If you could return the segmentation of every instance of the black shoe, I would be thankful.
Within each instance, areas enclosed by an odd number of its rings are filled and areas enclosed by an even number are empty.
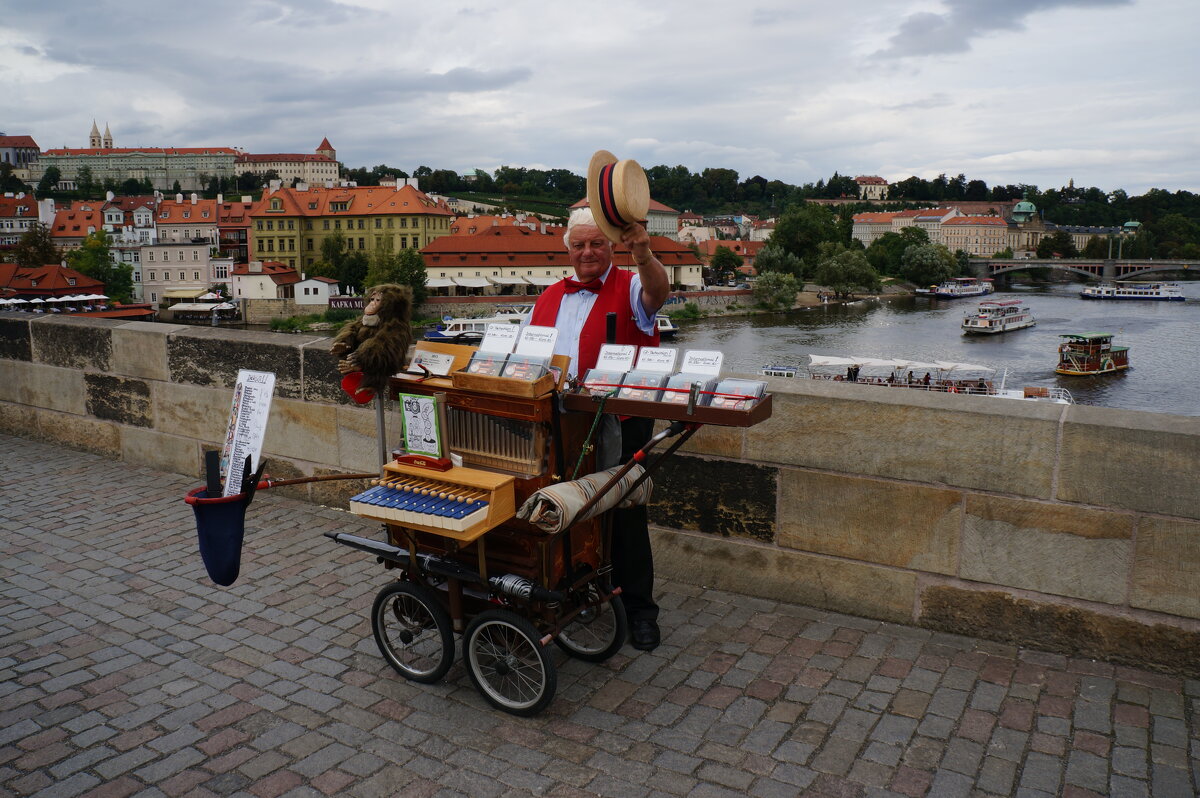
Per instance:
[[[656,621],[648,619],[639,619],[630,621],[630,634],[631,642],[634,648],[647,651],[657,648],[660,643],[660,631]]]

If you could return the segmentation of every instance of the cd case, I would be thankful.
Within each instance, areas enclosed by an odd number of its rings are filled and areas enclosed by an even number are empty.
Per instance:
[[[492,376],[500,376],[506,359],[509,355],[502,353],[475,352],[471,357],[465,369],[466,373]]]
[[[714,389],[715,395],[712,399],[711,406],[739,410],[749,409],[765,395],[766,383],[762,381],[735,379],[731,378],[720,381]]]
[[[660,372],[642,371],[634,370],[626,374],[618,394],[618,398],[657,402],[668,379],[668,375]]]
[[[592,368],[588,371],[583,381],[583,388],[593,395],[601,395],[613,393],[617,390],[617,386],[622,384],[625,376],[624,372]]]
[[[502,376],[507,378],[533,382],[547,373],[550,362],[550,356],[526,355],[513,354],[508,356],[503,367]]]
[[[706,375],[679,373],[669,377],[659,400],[666,403],[686,405],[689,400],[690,391],[693,384],[698,383],[700,392],[697,397],[697,406],[703,406],[708,405],[711,398],[711,393],[716,383],[716,379]]]

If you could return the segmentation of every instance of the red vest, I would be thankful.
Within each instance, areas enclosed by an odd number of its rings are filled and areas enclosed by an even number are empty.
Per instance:
[[[634,312],[629,303],[630,286],[633,278],[632,272],[613,266],[590,311],[581,331],[579,343],[579,362],[573,371],[581,377],[596,365],[601,345],[606,343],[606,314],[613,311],[617,314],[615,343],[624,345],[659,346],[657,327],[652,335],[646,335],[638,328]],[[545,290],[535,303],[530,319],[531,324],[539,326],[556,326],[559,309],[564,293],[564,282],[560,281]]]

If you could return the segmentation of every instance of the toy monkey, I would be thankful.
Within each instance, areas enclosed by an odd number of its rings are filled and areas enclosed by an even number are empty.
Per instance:
[[[358,371],[364,373],[360,387],[382,393],[388,387],[390,377],[405,368],[411,337],[411,317],[412,296],[411,287],[394,284],[382,284],[369,288],[366,295],[367,301],[362,318],[343,327],[336,336],[330,351],[338,359],[337,368],[343,375]]]

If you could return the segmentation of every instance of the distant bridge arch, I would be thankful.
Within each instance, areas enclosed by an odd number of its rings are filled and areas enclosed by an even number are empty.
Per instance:
[[[1024,259],[988,259],[972,261],[972,272],[979,277],[996,277],[1007,273],[1034,268],[1048,268],[1077,273],[1096,280],[1121,280],[1137,278],[1159,272],[1200,271],[1200,261],[1176,260],[1136,260]]]

